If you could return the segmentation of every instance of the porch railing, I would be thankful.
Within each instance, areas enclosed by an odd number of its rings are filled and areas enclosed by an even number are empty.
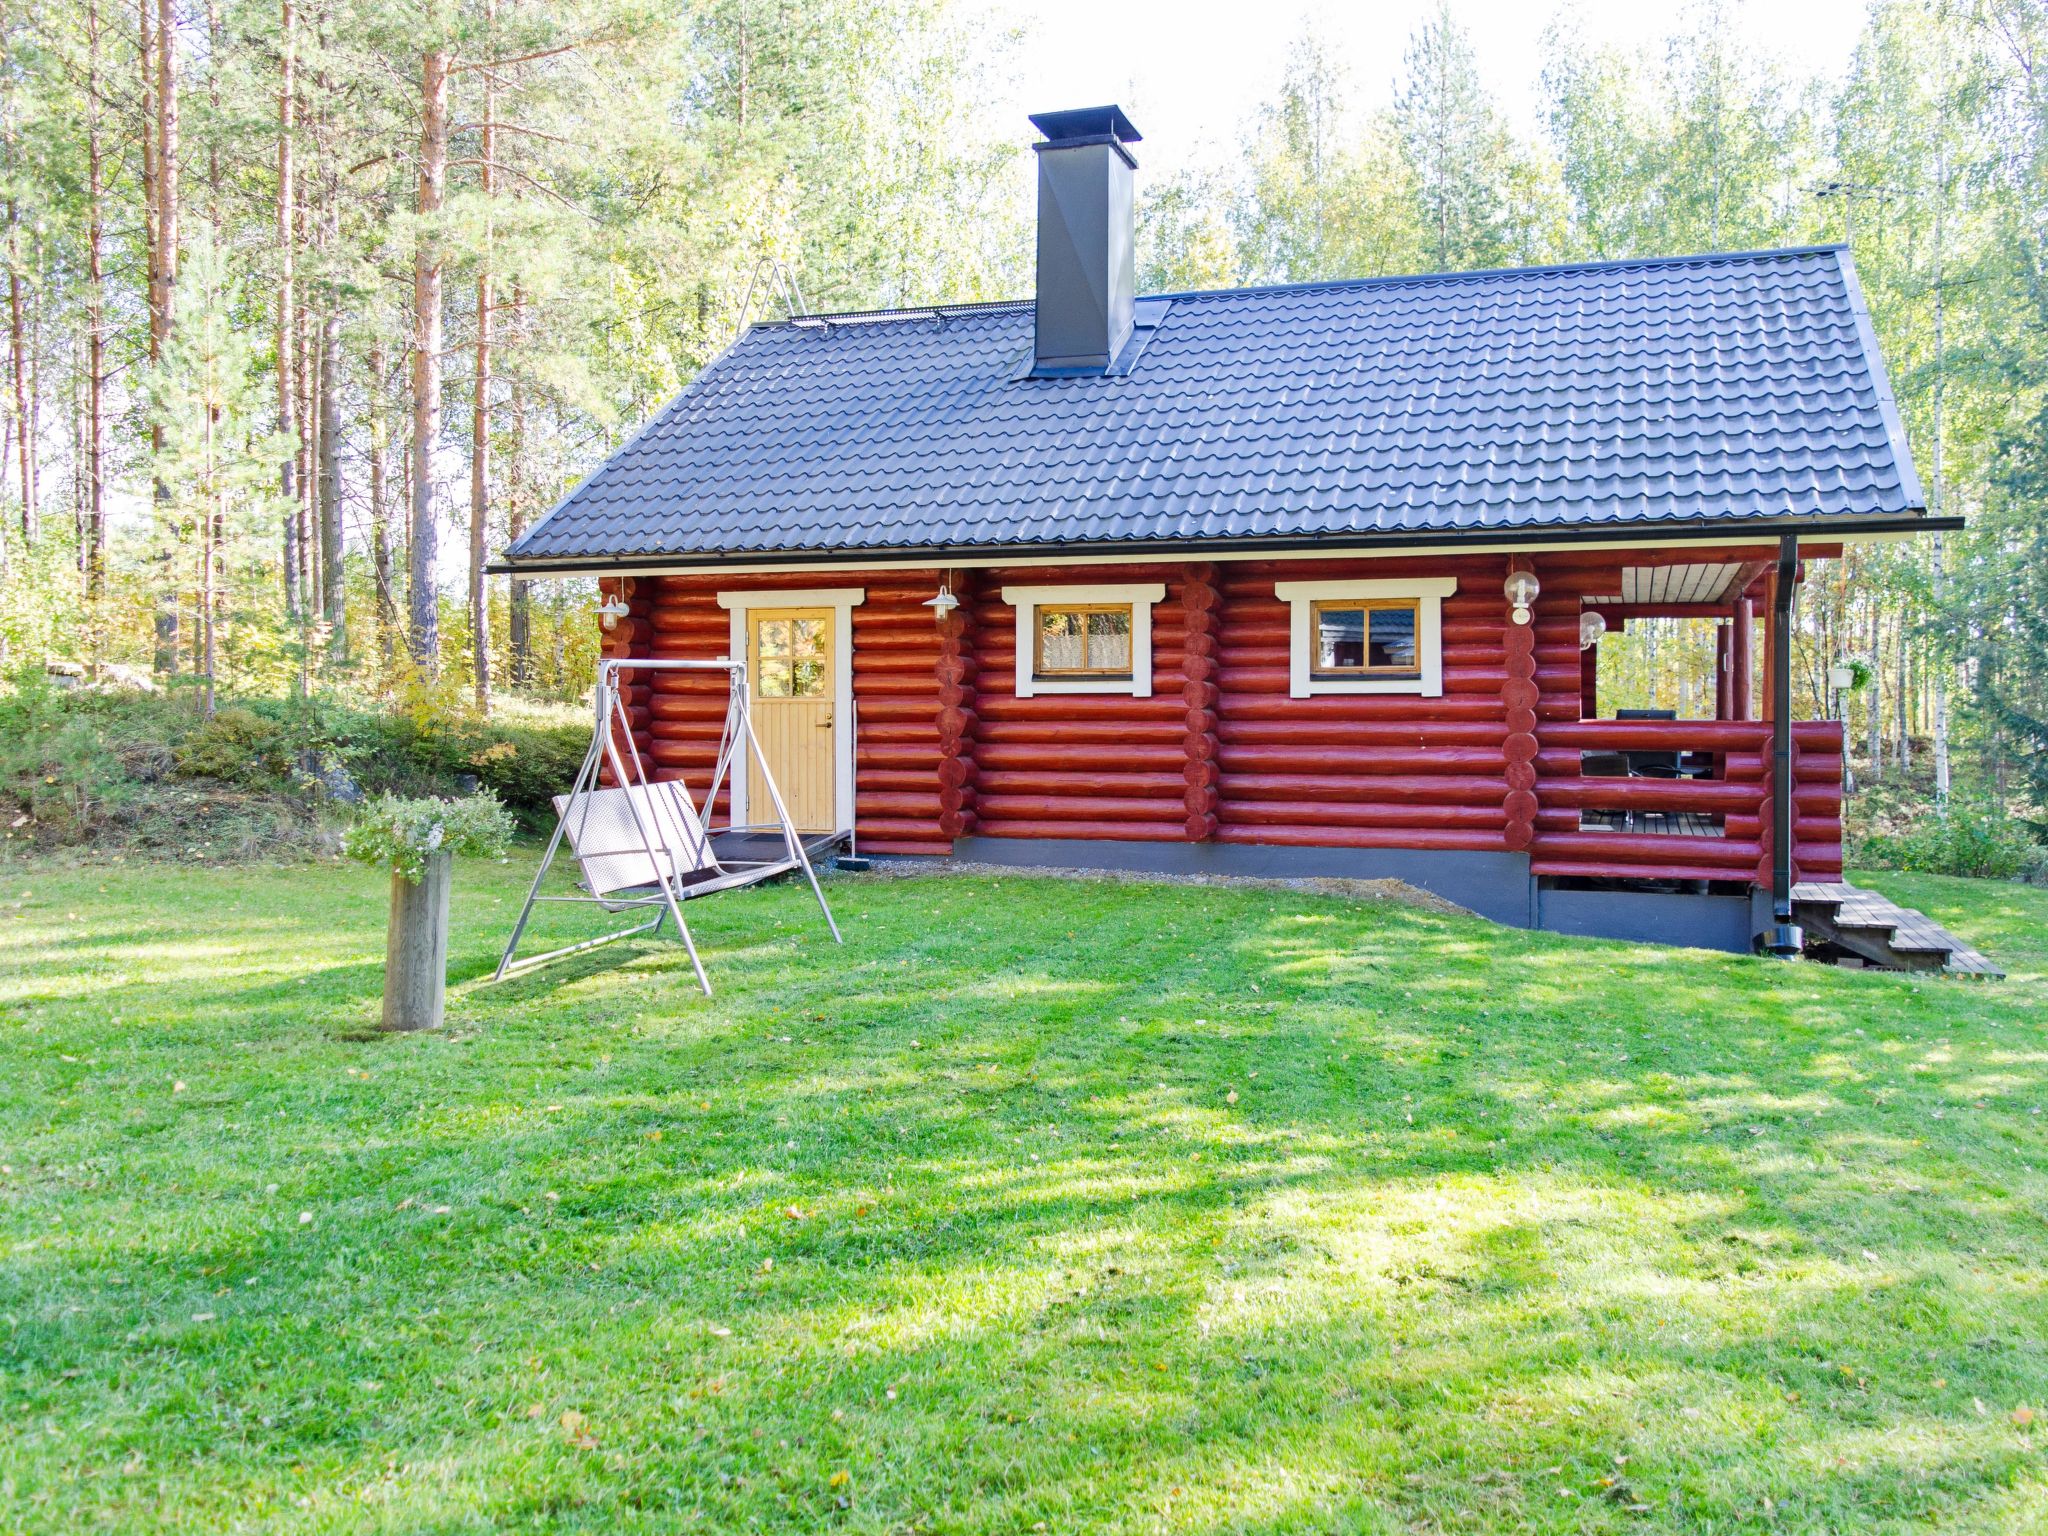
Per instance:
[[[1772,834],[1770,796],[1772,726],[1764,721],[1585,720],[1547,723],[1539,729],[1537,831],[1530,849],[1533,872],[1540,876],[1770,882]],[[1793,724],[1794,879],[1836,879],[1841,873],[1842,729],[1838,721]],[[1676,754],[1703,777],[1657,777],[1587,769],[1630,754]]]

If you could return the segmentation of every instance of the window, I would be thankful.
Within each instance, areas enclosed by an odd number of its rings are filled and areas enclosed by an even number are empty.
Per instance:
[[[1371,676],[1418,677],[1418,599],[1396,599],[1373,601],[1322,600],[1312,604],[1315,653],[1311,674],[1319,679]]]
[[[1407,693],[1433,697],[1442,695],[1441,602],[1456,590],[1456,578],[1415,578],[1403,580],[1276,582],[1275,595],[1290,604],[1290,695],[1298,698],[1327,693]]]
[[[1132,668],[1132,605],[1101,605],[1045,606],[1037,608],[1035,676],[1039,678],[1080,677],[1129,678]]]
[[[831,691],[829,672],[829,613],[763,618],[758,624],[756,697],[765,698],[825,698]]]
[[[1003,586],[1001,599],[1016,610],[1016,697],[1057,694],[1122,694],[1144,698],[1152,695],[1152,610],[1166,595],[1163,583],[1068,586]]]

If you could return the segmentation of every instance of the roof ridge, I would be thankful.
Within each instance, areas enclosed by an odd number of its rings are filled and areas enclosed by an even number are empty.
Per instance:
[[[1173,299],[1217,298],[1259,294],[1444,283],[1449,284],[1489,279],[1642,268],[1748,263],[1839,253],[1847,248],[1837,243],[1674,255],[1621,257],[1587,261],[1344,278],[1318,279],[1220,289],[1192,290],[1146,295],[1142,297]]]
[[[1744,263],[1846,253],[1846,245],[1834,243],[1729,251],[1607,258],[1586,261],[1320,279],[1208,289],[1173,290],[1135,295],[1139,299],[1213,299],[1273,294],[1464,282],[1490,279],[1647,268]],[[825,328],[841,323],[877,323],[900,319],[939,319],[984,313],[1004,313],[1033,308],[1033,298],[967,301],[812,314],[755,322],[748,329]]]

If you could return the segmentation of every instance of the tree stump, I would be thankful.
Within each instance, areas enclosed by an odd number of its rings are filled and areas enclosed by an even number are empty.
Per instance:
[[[381,1028],[393,1031],[413,1031],[437,1028],[443,1021],[453,856],[445,850],[427,855],[422,879],[415,885],[396,872],[392,876]]]

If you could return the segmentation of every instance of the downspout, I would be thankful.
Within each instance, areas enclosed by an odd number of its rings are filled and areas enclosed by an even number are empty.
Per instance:
[[[1767,948],[1779,958],[1798,958],[1803,950],[1803,932],[1792,920],[1793,807],[1791,673],[1791,623],[1798,570],[1798,535],[1785,533],[1780,539],[1775,582],[1772,593],[1771,668],[1773,766],[1772,785],[1773,845],[1772,886],[1773,924]]]

